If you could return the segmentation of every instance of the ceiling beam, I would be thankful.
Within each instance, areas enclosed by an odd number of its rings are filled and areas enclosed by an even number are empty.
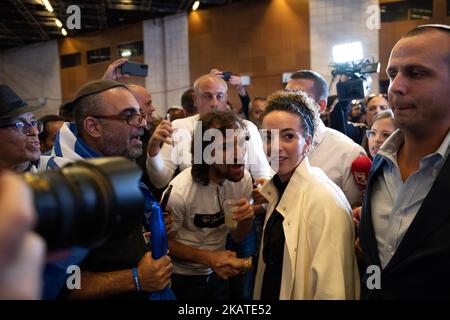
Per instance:
[[[5,23],[17,32],[22,33],[22,31],[29,32],[30,32],[31,28],[29,28],[26,24],[24,27],[24,23],[20,21],[10,19],[8,20],[2,19],[3,23]],[[48,20],[44,20],[40,21],[41,26],[45,28],[50,28],[55,30],[59,30],[55,24],[54,20],[52,19],[46,19]],[[94,29],[98,29],[98,26],[95,18],[95,24],[93,19],[92,23],[86,23],[87,19],[83,19],[83,28]],[[1,31],[1,26],[0,28],[0,33]]]
[[[154,1],[151,0],[143,0],[141,6],[141,10],[144,11],[150,11],[152,6],[152,2]]]
[[[67,11],[66,13],[67,7],[64,1],[62,0],[58,0],[60,1],[54,1],[53,8],[54,6],[54,12],[57,18],[64,24],[65,21],[67,16]]]
[[[179,12],[186,11],[188,10],[192,2],[193,1],[187,0],[182,0],[180,3],[178,10]]]
[[[154,11],[161,12],[176,12],[178,8],[178,3],[160,3],[162,2],[156,3],[151,0],[151,6],[143,7],[140,5],[130,4],[118,3],[114,3],[108,0],[104,5],[106,9],[114,10],[133,11],[139,11],[150,12]],[[83,9],[90,10],[96,10],[97,6],[96,4],[78,3],[79,7],[83,10]]]
[[[106,9],[105,2],[102,0],[98,2],[100,2],[100,3],[95,5],[97,14],[98,25],[99,29],[103,29],[107,27],[108,26],[107,22]]]
[[[0,21],[0,37],[10,39],[16,43],[16,44],[23,45],[24,43],[20,37],[14,32],[8,28],[5,24]]]
[[[34,31],[40,36],[41,40],[48,40],[50,39],[48,35],[43,29],[40,25],[39,23],[30,12],[26,6],[19,0],[9,0],[15,7],[17,10],[33,28]]]

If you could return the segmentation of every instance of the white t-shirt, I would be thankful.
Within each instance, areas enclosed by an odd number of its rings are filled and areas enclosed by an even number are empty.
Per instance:
[[[194,182],[191,173],[191,168],[187,168],[174,178],[170,183],[173,187],[172,191],[169,198],[168,204],[173,210],[173,216],[174,220],[171,231],[177,231],[175,240],[183,244],[201,249],[205,249],[215,251],[220,251],[225,250],[226,239],[228,231],[224,224],[224,215],[221,209],[223,201],[227,199],[236,199],[247,198],[251,196],[252,186],[252,181],[249,173],[245,171],[243,179],[238,182],[234,182],[227,180],[221,185],[211,182],[206,186]],[[180,260],[173,258],[174,274],[193,275],[205,275],[209,274],[213,271],[209,266]]]
[[[318,167],[342,190],[351,206],[360,205],[362,200],[362,194],[361,190],[355,181],[352,174],[351,169],[352,162],[361,155],[366,155],[364,149],[342,133],[327,127],[326,128],[321,120],[314,138],[314,147],[308,156],[311,166]]]

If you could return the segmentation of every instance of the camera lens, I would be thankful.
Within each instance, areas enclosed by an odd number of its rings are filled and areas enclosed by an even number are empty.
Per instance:
[[[93,247],[113,234],[126,234],[143,219],[144,205],[143,195],[139,188],[139,180],[141,176],[141,172],[137,165],[124,158],[116,157],[114,158],[102,158],[76,162],[58,170],[35,174],[26,174],[25,179],[33,190],[38,220],[36,230],[46,241],[49,249],[63,248],[75,245]]]
[[[223,72],[222,79],[223,77],[224,81],[229,81],[231,78],[232,73],[230,72]]]

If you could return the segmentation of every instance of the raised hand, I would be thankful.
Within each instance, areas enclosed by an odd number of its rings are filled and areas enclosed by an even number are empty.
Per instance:
[[[172,143],[171,137],[172,139],[173,130],[171,122],[167,120],[162,120],[160,124],[157,126],[149,140],[148,145],[148,152],[149,156],[154,157],[159,153],[162,142],[171,145]]]
[[[121,59],[116,60],[109,65],[102,78],[103,79],[105,79],[117,81],[121,78],[124,77],[128,77],[128,75],[124,74],[122,74],[120,66],[129,60],[125,59],[121,58]]]

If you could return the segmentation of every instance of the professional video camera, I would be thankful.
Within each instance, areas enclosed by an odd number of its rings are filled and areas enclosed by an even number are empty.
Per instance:
[[[35,174],[28,173],[23,176],[33,191],[38,219],[36,230],[46,241],[49,249],[62,248],[77,245],[91,247],[99,244],[113,234],[127,234],[143,216],[144,208],[144,199],[139,187],[139,180],[142,173],[136,164],[124,158],[119,157],[101,158],[75,162],[58,170]]]
[[[334,68],[331,73],[333,77],[332,83],[337,75],[345,76],[348,80],[338,82],[336,87],[339,100],[341,101],[359,99],[364,99],[367,95],[370,89],[371,79],[370,73],[379,73],[380,66],[380,62],[374,62],[373,58],[369,59],[365,59],[341,63],[335,63],[331,65]]]

